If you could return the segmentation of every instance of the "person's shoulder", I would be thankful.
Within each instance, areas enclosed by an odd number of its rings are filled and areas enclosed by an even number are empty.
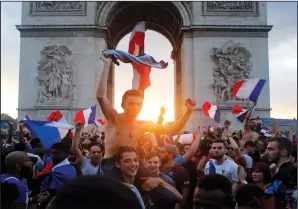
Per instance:
[[[170,184],[174,184],[174,180],[170,177],[167,175],[163,173],[160,173],[160,178],[164,180],[165,181]]]
[[[247,153],[242,153],[242,156],[246,159],[252,160],[252,157],[246,154]]]
[[[21,181],[14,177],[12,177],[6,174],[2,174],[4,175],[1,175],[1,182],[3,183],[16,184],[19,189],[19,190],[24,191],[28,190],[27,189],[25,184]]]
[[[227,159],[226,158],[225,163],[232,167],[238,167],[238,165],[233,161],[229,159]]]

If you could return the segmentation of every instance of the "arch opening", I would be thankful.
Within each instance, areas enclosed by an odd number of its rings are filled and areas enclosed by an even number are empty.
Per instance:
[[[158,60],[165,60],[169,62],[168,68],[164,69],[156,69],[152,68],[150,76],[151,84],[145,91],[144,101],[142,110],[138,118],[140,120],[152,120],[153,122],[157,122],[160,110],[163,105],[166,109],[166,112],[164,116],[164,123],[174,120],[175,107],[174,106],[174,84],[175,86],[174,77],[174,63],[170,57],[172,49],[171,43],[166,37],[159,33],[151,30],[147,30],[145,38],[145,52],[149,54],[154,54],[154,57]],[[114,88],[115,92],[114,97],[114,105],[115,109],[119,112],[123,111],[121,107],[122,96],[125,91],[132,88],[133,69],[130,64],[120,64],[120,66],[114,66],[114,82]],[[130,32],[121,39],[115,49],[122,50],[127,50],[129,42],[130,36]],[[161,49],[163,50],[156,50]]]
[[[163,35],[170,42],[173,49],[168,59],[164,60],[172,63],[171,57],[174,62],[173,66],[174,72],[174,101],[172,100],[174,104],[175,120],[182,114],[182,87],[181,78],[182,74],[181,69],[181,54],[182,32],[182,28],[191,24],[191,22],[188,4],[183,2],[105,2],[100,4],[98,8],[97,25],[101,28],[107,31],[105,38],[108,49],[115,49],[119,42],[125,35],[130,33],[138,22],[145,20],[146,24],[146,29],[155,31]],[[113,104],[115,100],[115,66],[113,66],[108,80],[108,95]],[[160,46],[156,46],[156,50],[161,50]],[[145,53],[148,53],[146,49],[145,45]],[[155,56],[154,52],[150,55]],[[127,51],[127,47],[123,50]]]

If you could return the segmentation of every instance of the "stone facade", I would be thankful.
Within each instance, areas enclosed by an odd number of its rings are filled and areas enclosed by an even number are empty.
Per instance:
[[[272,27],[267,25],[266,2],[224,2],[210,1],[208,2],[157,2],[153,4],[148,2],[23,2],[21,25],[17,26],[20,32],[21,39],[19,85],[19,118],[24,117],[27,113],[29,117],[43,120],[52,110],[60,110],[71,124],[76,111],[87,108],[96,103],[95,93],[102,66],[99,57],[101,53],[106,47],[113,48],[123,36],[130,31],[135,23],[145,14],[148,22],[148,29],[155,30],[165,35],[173,45],[173,57],[175,64],[175,114],[178,118],[184,110],[184,101],[187,96],[196,99],[198,107],[187,125],[187,129],[192,130],[195,126],[212,125],[213,121],[205,117],[200,109],[205,100],[220,106],[222,121],[226,119],[231,120],[234,128],[238,129],[242,127],[231,114],[231,110],[236,101],[227,100],[227,93],[232,82],[241,78],[261,78],[267,80],[259,100],[254,115],[268,118],[270,114],[269,82],[268,33]],[[114,83],[113,66],[108,82],[108,97],[113,101]],[[53,66],[58,66],[60,72],[53,73]],[[242,107],[248,107],[248,103],[242,100]],[[135,18],[126,18],[128,13]],[[102,114],[99,107],[98,116]]]

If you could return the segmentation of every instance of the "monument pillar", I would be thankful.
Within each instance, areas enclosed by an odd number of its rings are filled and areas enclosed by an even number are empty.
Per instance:
[[[22,24],[16,27],[20,32],[21,41],[20,58],[19,91],[18,118],[22,118],[26,115],[33,119],[40,120],[45,120],[48,115],[53,111],[60,110],[68,122],[72,124],[76,112],[88,108],[97,103],[96,98],[96,90],[103,66],[100,56],[103,50],[106,49],[107,32],[105,28],[100,28],[94,24],[96,16],[96,12],[97,2],[22,2]],[[109,82],[108,94],[110,99],[113,97],[113,85]],[[97,115],[101,115],[100,108],[98,108]],[[108,79],[112,80],[113,71]]]
[[[195,84],[194,83],[195,77],[194,72],[196,68],[194,65],[194,46],[193,35],[192,31],[188,30],[186,31],[182,31],[182,35],[181,54],[181,71],[182,89],[181,93],[182,93],[181,103],[182,107],[182,112],[183,114],[186,110],[185,103],[185,99],[190,98],[196,100],[195,88]],[[197,113],[193,113],[193,114],[188,123],[187,124],[185,129],[190,130],[194,129],[195,121],[193,121],[193,115]]]

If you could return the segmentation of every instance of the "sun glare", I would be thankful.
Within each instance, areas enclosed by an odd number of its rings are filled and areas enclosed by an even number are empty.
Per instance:
[[[145,90],[145,96],[142,110],[138,118],[140,120],[152,120],[153,122],[157,122],[161,107],[164,106],[166,110],[164,117],[164,123],[174,120],[174,65],[173,61],[170,57],[172,49],[171,45],[167,38],[160,34],[154,31],[147,30],[145,40],[145,53],[151,55],[157,60],[163,60],[169,63],[168,67],[165,69],[158,69],[152,68],[150,77],[151,81],[151,86]],[[120,63],[120,66],[115,66],[115,109],[119,112],[123,112],[121,106],[121,102],[122,96],[126,90],[132,89],[132,85],[133,71],[132,66],[129,64]],[[117,47],[118,50],[128,51],[128,49],[130,34],[128,34],[122,38]]]

